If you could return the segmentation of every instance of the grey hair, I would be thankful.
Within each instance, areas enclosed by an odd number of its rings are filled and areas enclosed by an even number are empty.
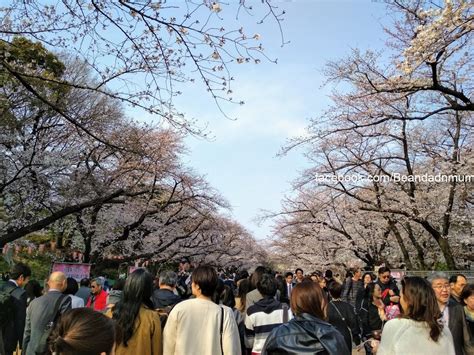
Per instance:
[[[162,284],[172,287],[175,287],[177,283],[178,279],[178,277],[176,273],[172,271],[164,271],[160,273],[159,278],[159,283]]]
[[[433,272],[428,275],[427,280],[430,284],[434,283],[432,282],[439,279],[444,279],[449,280],[448,275],[442,272]]]
[[[100,277],[98,277],[92,280],[92,282],[94,282],[99,286],[103,288],[105,282],[104,278]]]

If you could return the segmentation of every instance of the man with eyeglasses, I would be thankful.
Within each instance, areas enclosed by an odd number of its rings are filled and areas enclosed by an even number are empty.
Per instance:
[[[387,267],[381,267],[378,271],[378,277],[377,284],[381,287],[382,295],[382,299],[383,303],[387,306],[391,304],[398,304],[400,299],[400,293],[395,281],[391,276],[391,270]]]
[[[436,272],[428,276],[428,280],[431,284],[434,291],[441,314],[441,320],[445,326],[449,328],[453,337],[456,355],[467,355],[474,354],[474,349],[470,344],[466,321],[465,321],[463,308],[453,300],[450,297],[450,284],[447,276],[444,273]]]
[[[100,312],[105,311],[107,302],[107,292],[103,288],[103,280],[100,278],[95,278],[91,283],[91,294],[88,299],[86,306]]]

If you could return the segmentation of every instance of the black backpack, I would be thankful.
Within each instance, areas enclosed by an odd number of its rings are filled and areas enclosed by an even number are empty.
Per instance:
[[[14,318],[15,311],[14,302],[12,294],[17,287],[7,284],[0,290],[0,329],[1,329],[8,325]]]

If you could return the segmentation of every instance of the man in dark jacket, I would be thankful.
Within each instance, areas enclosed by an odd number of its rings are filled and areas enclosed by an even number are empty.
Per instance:
[[[80,287],[78,291],[74,294],[84,300],[84,305],[88,303],[87,302],[91,292],[90,283],[90,279],[88,278],[82,278],[80,282]]]
[[[48,282],[49,289],[47,294],[33,300],[30,304],[27,311],[25,331],[24,334],[22,355],[36,355],[43,344],[41,342],[43,334],[47,327],[48,323],[54,320],[56,316],[62,314],[71,308],[71,298],[61,294],[66,289],[67,283],[67,279],[64,273],[60,272],[53,272],[50,276]],[[54,310],[57,302],[59,302],[58,314],[54,315]],[[62,297],[61,301],[58,300]]]
[[[190,269],[191,265],[190,261],[187,257],[183,257],[179,263],[178,278],[177,282],[176,287],[178,293],[182,299],[187,299],[192,295],[191,284],[191,276]]]
[[[445,274],[437,272],[430,275],[428,279],[432,286],[442,315],[441,321],[448,326],[453,338],[456,355],[469,355],[474,354],[474,350],[470,344],[469,339],[469,335],[463,309],[458,303],[450,299],[450,286],[448,278]]]
[[[160,274],[159,279],[159,289],[154,291],[152,296],[153,302],[155,308],[163,309],[167,307],[171,307],[181,301],[181,298],[177,295],[174,292],[176,288],[178,277],[176,273],[172,271],[165,271]]]
[[[14,312],[9,323],[7,323],[1,331],[4,345],[4,350],[6,355],[12,355],[16,350],[18,342],[21,348],[25,325],[27,302],[27,295],[23,288],[28,282],[31,275],[31,270],[26,264],[18,263],[12,267],[8,281],[2,288],[3,291],[10,292],[13,303]]]
[[[400,296],[399,290],[394,280],[391,276],[391,272],[389,268],[385,267],[381,267],[378,271],[378,277],[377,284],[381,287],[382,295],[382,301],[386,306],[392,304],[390,303],[398,304],[400,299],[399,294]]]
[[[353,277],[348,277],[345,281],[343,288],[343,292],[342,299],[350,304],[355,308],[356,303],[356,299],[357,295],[360,291],[364,287],[363,282],[361,279],[362,273],[360,268],[350,270]]]
[[[460,305],[464,306],[463,302],[461,299],[461,294],[463,290],[467,283],[467,281],[466,277],[462,274],[456,274],[451,276],[449,280],[450,286],[451,296],[451,300],[459,304]]]
[[[280,297],[280,301],[283,303],[287,303],[289,306],[290,302],[292,289],[294,288],[295,284],[293,281],[293,273],[291,272],[286,272],[284,282],[285,288]]]

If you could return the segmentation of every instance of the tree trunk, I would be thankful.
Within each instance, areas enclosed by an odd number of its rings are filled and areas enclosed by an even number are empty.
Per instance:
[[[413,265],[410,258],[409,254],[402,237],[400,233],[400,232],[396,226],[396,222],[388,218],[388,222],[395,238],[396,239],[402,253],[404,261],[406,268],[410,270],[413,269]]]
[[[425,270],[426,269],[426,265],[424,257],[424,252],[422,247],[418,242],[415,237],[413,231],[409,222],[408,221],[405,225],[408,237],[412,243],[415,248],[417,254],[417,258],[419,263],[419,266],[421,270]]]

